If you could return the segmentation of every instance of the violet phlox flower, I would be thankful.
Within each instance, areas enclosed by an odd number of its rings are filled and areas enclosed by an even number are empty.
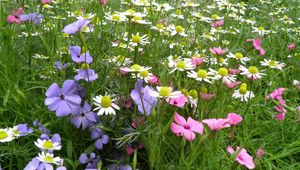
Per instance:
[[[86,164],[86,167],[84,168],[89,169],[97,169],[98,163],[100,160],[100,156],[95,154],[96,153],[91,152],[93,153],[90,153],[89,155],[85,153],[82,153],[79,158],[79,162],[82,164]]]
[[[25,136],[33,132],[33,129],[28,127],[28,125],[26,124],[21,124],[14,126],[12,129],[12,130],[14,137]]]
[[[59,61],[55,61],[54,64],[54,68],[58,70],[65,70],[67,67],[71,65],[71,63],[67,63],[63,64],[63,63]]]
[[[105,134],[102,130],[96,127],[92,129],[91,134],[91,138],[97,141],[95,141],[95,146],[98,150],[102,150],[103,149],[103,145],[108,143],[109,141],[109,136]]]
[[[91,21],[92,20],[84,19],[80,19],[70,24],[66,25],[62,31],[63,32],[67,34],[74,34],[79,31],[81,30],[88,25]]]
[[[175,112],[174,117],[174,121],[176,122],[172,122],[171,127],[171,131],[178,136],[184,136],[187,141],[191,141],[195,139],[196,136],[195,133],[203,134],[204,133],[204,129],[202,123],[197,121],[190,117],[189,116],[187,120],[186,121],[184,117]]]
[[[249,169],[254,169],[255,167],[254,160],[253,162],[253,157],[246,152],[248,151],[244,148],[237,147],[237,148],[235,151],[230,145],[229,147],[228,145],[227,150],[230,154],[237,154],[237,157],[236,155],[235,160],[240,164],[245,166]]]
[[[90,69],[88,64],[87,63],[83,63],[80,70],[79,68],[77,71],[78,74],[74,76],[74,78],[77,82],[78,81],[82,79],[86,81],[87,82],[89,82],[94,81],[98,79],[98,74],[92,69]]]
[[[40,23],[43,17],[43,15],[36,13],[30,13],[28,14],[24,14],[20,16],[20,19],[22,22],[31,21],[36,25]]]
[[[93,59],[88,51],[82,50],[80,46],[69,46],[69,52],[71,55],[72,60],[77,63],[85,63],[89,64],[92,63]]]
[[[48,129],[44,126],[43,125],[38,119],[35,119],[33,123],[34,126],[38,128],[38,129],[41,133],[49,135],[50,134],[50,130]]]
[[[92,111],[91,110],[91,106],[86,102],[85,101],[83,107],[81,107],[80,112],[79,114],[73,114],[72,118],[70,120],[73,125],[77,128],[81,128],[79,127],[82,126],[82,130],[86,129],[91,123],[96,123],[96,116],[94,112]]]
[[[56,111],[56,116],[61,117],[66,116],[73,112],[74,112],[80,108],[81,98],[77,93],[77,85],[75,81],[73,80],[66,80],[63,84],[62,88],[59,88],[58,84],[54,83],[47,89],[46,94],[47,98],[45,99],[44,104],[48,106],[49,111]]]
[[[149,86],[142,87],[143,80],[138,80],[135,85],[135,90],[134,88],[131,92],[131,97],[136,105],[138,106],[138,110],[141,114],[145,115],[143,114],[149,115],[153,109],[157,106],[157,99],[156,97],[152,97],[149,93],[149,90],[154,90]]]
[[[42,162],[37,158],[36,157],[34,158],[28,163],[24,169],[25,170],[53,170],[53,166],[50,164]]]

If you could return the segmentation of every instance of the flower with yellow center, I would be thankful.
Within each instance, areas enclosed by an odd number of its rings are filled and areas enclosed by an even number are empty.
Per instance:
[[[222,67],[217,70],[219,71],[214,70],[210,68],[209,69],[210,72],[214,75],[214,79],[219,80],[221,79],[224,83],[228,83],[235,82],[236,78],[235,79],[235,75],[233,75],[229,74],[229,72],[227,68]]]
[[[247,68],[241,65],[240,64],[239,70],[241,70],[241,73],[239,74],[244,75],[249,79],[252,80],[261,79],[264,74],[260,72],[258,68],[255,66],[251,66]]]
[[[172,73],[177,70],[180,71],[182,71],[191,70],[195,68],[196,67],[192,64],[191,59],[185,58],[184,59],[176,61],[175,59],[175,62],[173,64],[169,63],[169,65],[168,63],[169,67],[173,67],[173,69],[168,73]]]
[[[213,78],[214,74],[203,69],[199,69],[197,72],[193,71],[188,72],[187,75],[188,77],[196,79],[198,81],[204,81],[208,83],[212,83],[211,80],[215,79]]]
[[[115,98],[113,99],[108,95],[104,96],[100,95],[93,98],[93,104],[97,106],[94,110],[94,111],[98,110],[98,115],[104,115],[102,114],[110,115],[110,114],[114,115],[116,114],[115,109],[118,110],[120,110],[119,106],[116,103],[115,105],[116,100]]]
[[[146,34],[142,36],[138,35],[140,34],[138,32],[136,35],[132,35],[131,41],[130,41],[129,45],[134,46],[138,46],[139,44],[144,45],[151,43],[148,41],[148,38]]]
[[[232,54],[234,53],[229,52],[227,55],[228,58],[231,58],[236,60],[242,63],[243,64],[244,64],[251,59],[249,59],[249,58],[244,56],[243,54],[238,52],[239,53]]]
[[[182,26],[177,26],[176,25],[175,30],[177,33],[182,33],[184,30]]]
[[[234,98],[239,99],[243,102],[247,102],[250,99],[254,97],[255,97],[254,93],[250,91],[247,90],[247,84],[245,83],[243,83],[241,84],[239,89],[235,90],[232,96]]]
[[[185,30],[182,26],[178,25],[177,26],[171,25],[168,27],[168,30],[172,33],[169,35],[173,36],[176,35],[180,35],[185,37],[186,36],[188,35],[186,33],[185,35]]]
[[[61,158],[59,157],[54,157],[54,154],[42,152],[43,153],[39,153],[37,159],[42,162],[50,164],[54,164],[59,165],[61,162]]]
[[[136,43],[140,43],[141,39],[142,38],[138,35],[134,35],[133,37],[132,35],[132,42]]]
[[[277,61],[272,60],[264,59],[265,60],[260,62],[261,64],[261,65],[270,67],[271,68],[282,70],[285,65],[284,63],[281,63]]]
[[[111,21],[118,22],[123,22],[127,20],[126,16],[124,14],[120,13],[114,13],[112,14],[106,14],[105,17],[106,19]]]
[[[129,67],[121,67],[120,70],[124,72],[130,72],[137,73],[141,71],[150,70],[151,68],[152,67],[147,67],[141,66],[138,64],[134,64]]]
[[[36,146],[43,150],[60,150],[62,146],[61,145],[60,143],[56,142],[52,142],[52,140],[48,140],[44,139],[43,140],[39,139],[36,139],[38,140],[34,142]]]
[[[223,77],[228,75],[228,70],[225,68],[221,68],[217,71],[219,72],[217,73]]]
[[[0,129],[0,142],[8,142],[13,140],[14,139],[13,134],[9,129]]]
[[[153,89],[149,90],[149,95],[153,97],[165,98],[167,100],[171,98],[175,98],[179,96],[181,93],[182,95],[181,91],[172,91],[174,90],[170,87],[166,86],[158,86],[156,87],[157,91],[151,90]]]

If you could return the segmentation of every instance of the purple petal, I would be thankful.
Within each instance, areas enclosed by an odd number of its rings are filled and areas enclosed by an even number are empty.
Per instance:
[[[46,92],[46,96],[49,97],[54,97],[59,96],[60,92],[60,89],[57,83],[53,83],[47,90]]]

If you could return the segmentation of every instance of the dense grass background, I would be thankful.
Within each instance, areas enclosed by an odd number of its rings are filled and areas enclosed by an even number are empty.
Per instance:
[[[48,31],[40,25],[35,26],[30,23],[22,25],[9,24],[5,22],[7,16],[15,7],[25,7],[25,12],[37,12],[38,1],[7,1],[1,0],[0,13],[0,128],[10,127],[20,123],[27,123],[32,127],[32,122],[36,119],[40,120],[53,133],[59,133],[62,137],[63,149],[56,154],[64,158],[67,169],[83,169],[78,160],[80,154],[93,144],[89,132],[75,129],[68,118],[58,118],[43,105],[46,89],[54,82],[61,84],[66,79],[72,78],[74,74],[72,68],[62,72],[54,70],[53,64],[56,59],[65,62],[71,62],[69,54],[63,53],[69,45],[80,45],[80,40],[75,36],[65,37],[61,31],[65,25],[75,21],[74,17],[70,20],[67,15],[69,11],[81,10],[87,13],[94,12],[101,22],[95,23],[95,29],[93,33],[84,34],[90,51],[95,60],[92,66],[99,75],[99,79],[90,85],[88,92],[90,103],[93,96],[107,92],[127,96],[134,87],[134,81],[126,77],[119,77],[116,69],[112,69],[110,64],[105,60],[112,56],[120,54],[128,54],[129,58],[135,54],[111,47],[110,42],[121,36],[127,29],[127,23],[115,25],[103,18],[104,11],[124,11],[130,7],[111,0],[109,6],[102,7],[95,1],[67,1],[54,5],[54,9],[45,9],[43,24],[54,27]],[[299,45],[299,34],[285,31],[280,31],[263,39],[263,46],[267,52],[266,58],[272,58],[283,62],[287,64],[283,71],[267,70],[267,75],[259,82],[253,83],[253,90],[257,96],[249,105],[232,99],[226,100],[226,93],[218,95],[215,103],[208,103],[211,117],[225,117],[228,112],[240,113],[244,118],[243,123],[238,126],[233,139],[227,137],[228,131],[221,131],[214,140],[207,134],[190,143],[181,140],[176,136],[171,134],[169,127],[174,108],[170,106],[161,106],[149,117],[147,127],[137,130],[136,136],[139,142],[144,144],[145,148],[138,153],[138,168],[144,169],[244,169],[231,160],[226,150],[226,146],[243,146],[254,156],[258,147],[266,149],[266,155],[256,161],[257,169],[300,169],[300,132],[299,116],[294,109],[289,109],[285,121],[277,121],[273,119],[274,114],[273,103],[263,98],[277,87],[286,87],[285,99],[289,108],[295,108],[300,102],[300,92],[293,88],[292,81],[296,79],[300,80],[300,72],[299,57],[287,58],[289,52],[286,45],[293,42]],[[161,67],[160,60],[172,54],[180,53],[179,49],[170,50],[166,43],[162,43],[163,38],[154,31],[143,25],[136,25],[132,31],[150,35],[151,44],[145,46],[145,53],[137,58],[140,65],[152,66],[152,71],[160,77],[163,84],[173,81],[178,89],[185,88],[197,88],[196,84],[190,83],[190,79],[185,79],[180,75],[172,77],[168,75],[167,67]],[[270,29],[290,27],[298,27],[300,15],[300,2],[290,0],[278,2],[268,5],[262,5],[258,0],[249,0],[248,7],[256,7],[261,10],[254,12],[246,12],[245,17],[257,19],[257,25]],[[39,151],[34,142],[40,135],[38,131],[26,137],[0,144],[0,163],[3,169],[22,169]],[[221,16],[225,16],[226,23],[224,29],[232,26],[241,30],[240,35],[221,35],[220,40],[226,39],[232,42],[228,46],[230,51],[243,51],[246,56],[252,56],[251,65],[258,65],[260,57],[250,47],[244,40],[250,37],[255,37],[249,26],[239,24],[231,20],[227,20],[225,11],[213,11]],[[131,111],[123,109],[120,113],[124,116],[117,116],[117,126],[109,127],[110,117],[103,117],[105,127],[111,130],[106,132],[113,138],[122,137],[122,129],[130,126],[130,117]],[[124,147],[115,148],[116,140],[111,140],[109,145],[99,152],[105,165],[111,163],[115,153],[126,154]],[[209,30],[209,25],[200,22],[196,24],[195,35],[201,41],[197,47],[187,45],[185,50],[191,50],[196,48],[205,49],[215,46],[219,46],[220,42],[202,42],[198,36]],[[289,26],[273,18],[267,14],[284,5],[288,10],[285,14],[293,19],[296,23]],[[152,13],[147,19],[155,23],[163,18],[168,17],[169,13],[165,14]],[[171,20],[174,24],[188,25],[187,20]],[[50,57],[46,59],[38,59],[31,57],[36,53]],[[204,8],[213,1],[200,2]],[[54,19],[49,16],[61,16],[68,19]],[[23,32],[28,33],[26,37],[18,37]],[[132,163],[132,157],[127,157],[128,163]],[[180,1],[167,1],[172,5]],[[188,38],[181,42],[188,44]],[[136,12],[140,10],[139,6],[135,8]],[[31,34],[38,31],[37,36]],[[223,86],[219,91],[226,90]],[[107,25],[102,24],[107,21]],[[229,1],[233,3],[238,1]]]

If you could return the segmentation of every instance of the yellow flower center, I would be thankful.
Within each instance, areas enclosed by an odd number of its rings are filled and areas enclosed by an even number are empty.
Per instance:
[[[50,149],[53,148],[53,144],[51,140],[48,140],[44,142],[42,146],[46,149]]]
[[[258,68],[254,66],[250,66],[248,69],[248,70],[251,74],[255,74],[259,72]]]
[[[277,63],[273,60],[272,60],[267,64],[270,66],[277,66]]]
[[[134,15],[135,13],[135,11],[131,9],[129,9],[125,11],[131,15]]]
[[[148,77],[149,73],[147,70],[143,70],[145,71],[140,71],[140,76],[144,78],[147,77]]]
[[[239,94],[246,94],[247,90],[247,87],[245,86],[240,86],[239,92],[241,93]]]
[[[175,30],[177,33],[182,33],[184,29],[183,28],[182,26],[177,26],[176,25]]]
[[[197,75],[198,77],[203,78],[203,79],[207,77],[207,71],[202,69],[200,69],[199,71],[198,69]]]
[[[197,91],[193,89],[194,90],[190,90],[189,92],[189,96],[193,97],[195,100],[198,96],[198,92]]]
[[[136,35],[132,36],[132,42],[136,43],[140,43],[141,41],[141,37],[139,35]]]
[[[175,15],[181,15],[182,13],[180,9],[177,9],[175,13],[177,14]]]
[[[262,31],[265,30],[264,27],[260,26],[259,28],[258,26],[258,30]]]
[[[111,106],[112,102],[110,98],[110,96],[103,96],[101,100],[101,105],[103,108],[107,108]]]
[[[236,53],[235,56],[235,58],[240,59],[244,58],[243,57],[243,54],[239,53]]]
[[[142,67],[141,66],[137,64],[133,64],[130,68],[136,71],[138,71],[142,69]]]
[[[112,17],[113,20],[116,21],[120,21],[121,20],[121,16],[117,14],[113,14]]]
[[[221,68],[218,70],[218,74],[222,76],[227,76],[228,74],[228,70],[225,68]]]
[[[165,86],[163,87],[161,87],[159,94],[160,96],[165,97],[169,96],[171,92],[170,88]]]
[[[186,66],[184,62],[185,61],[180,61],[176,63],[176,67],[181,69],[185,69],[186,67]]]
[[[214,14],[210,17],[214,19],[220,18],[219,17],[219,16],[215,14]]]
[[[164,25],[160,23],[161,24],[157,24],[156,27],[159,29],[164,29]]]
[[[222,58],[218,58],[218,63],[224,63],[225,60]]]
[[[89,67],[90,69],[89,64],[85,63],[84,63],[81,65],[81,69],[83,70],[87,70]]]
[[[133,19],[134,21],[138,21],[142,19],[142,17],[138,16],[134,16]]]
[[[48,157],[47,155],[44,159],[45,162],[49,163],[53,163],[53,158],[52,157],[48,155]]]
[[[4,139],[8,137],[8,133],[4,131],[0,131],[0,140]]]
[[[204,86],[203,86],[200,88],[200,92],[206,94],[208,93],[208,89]]]

